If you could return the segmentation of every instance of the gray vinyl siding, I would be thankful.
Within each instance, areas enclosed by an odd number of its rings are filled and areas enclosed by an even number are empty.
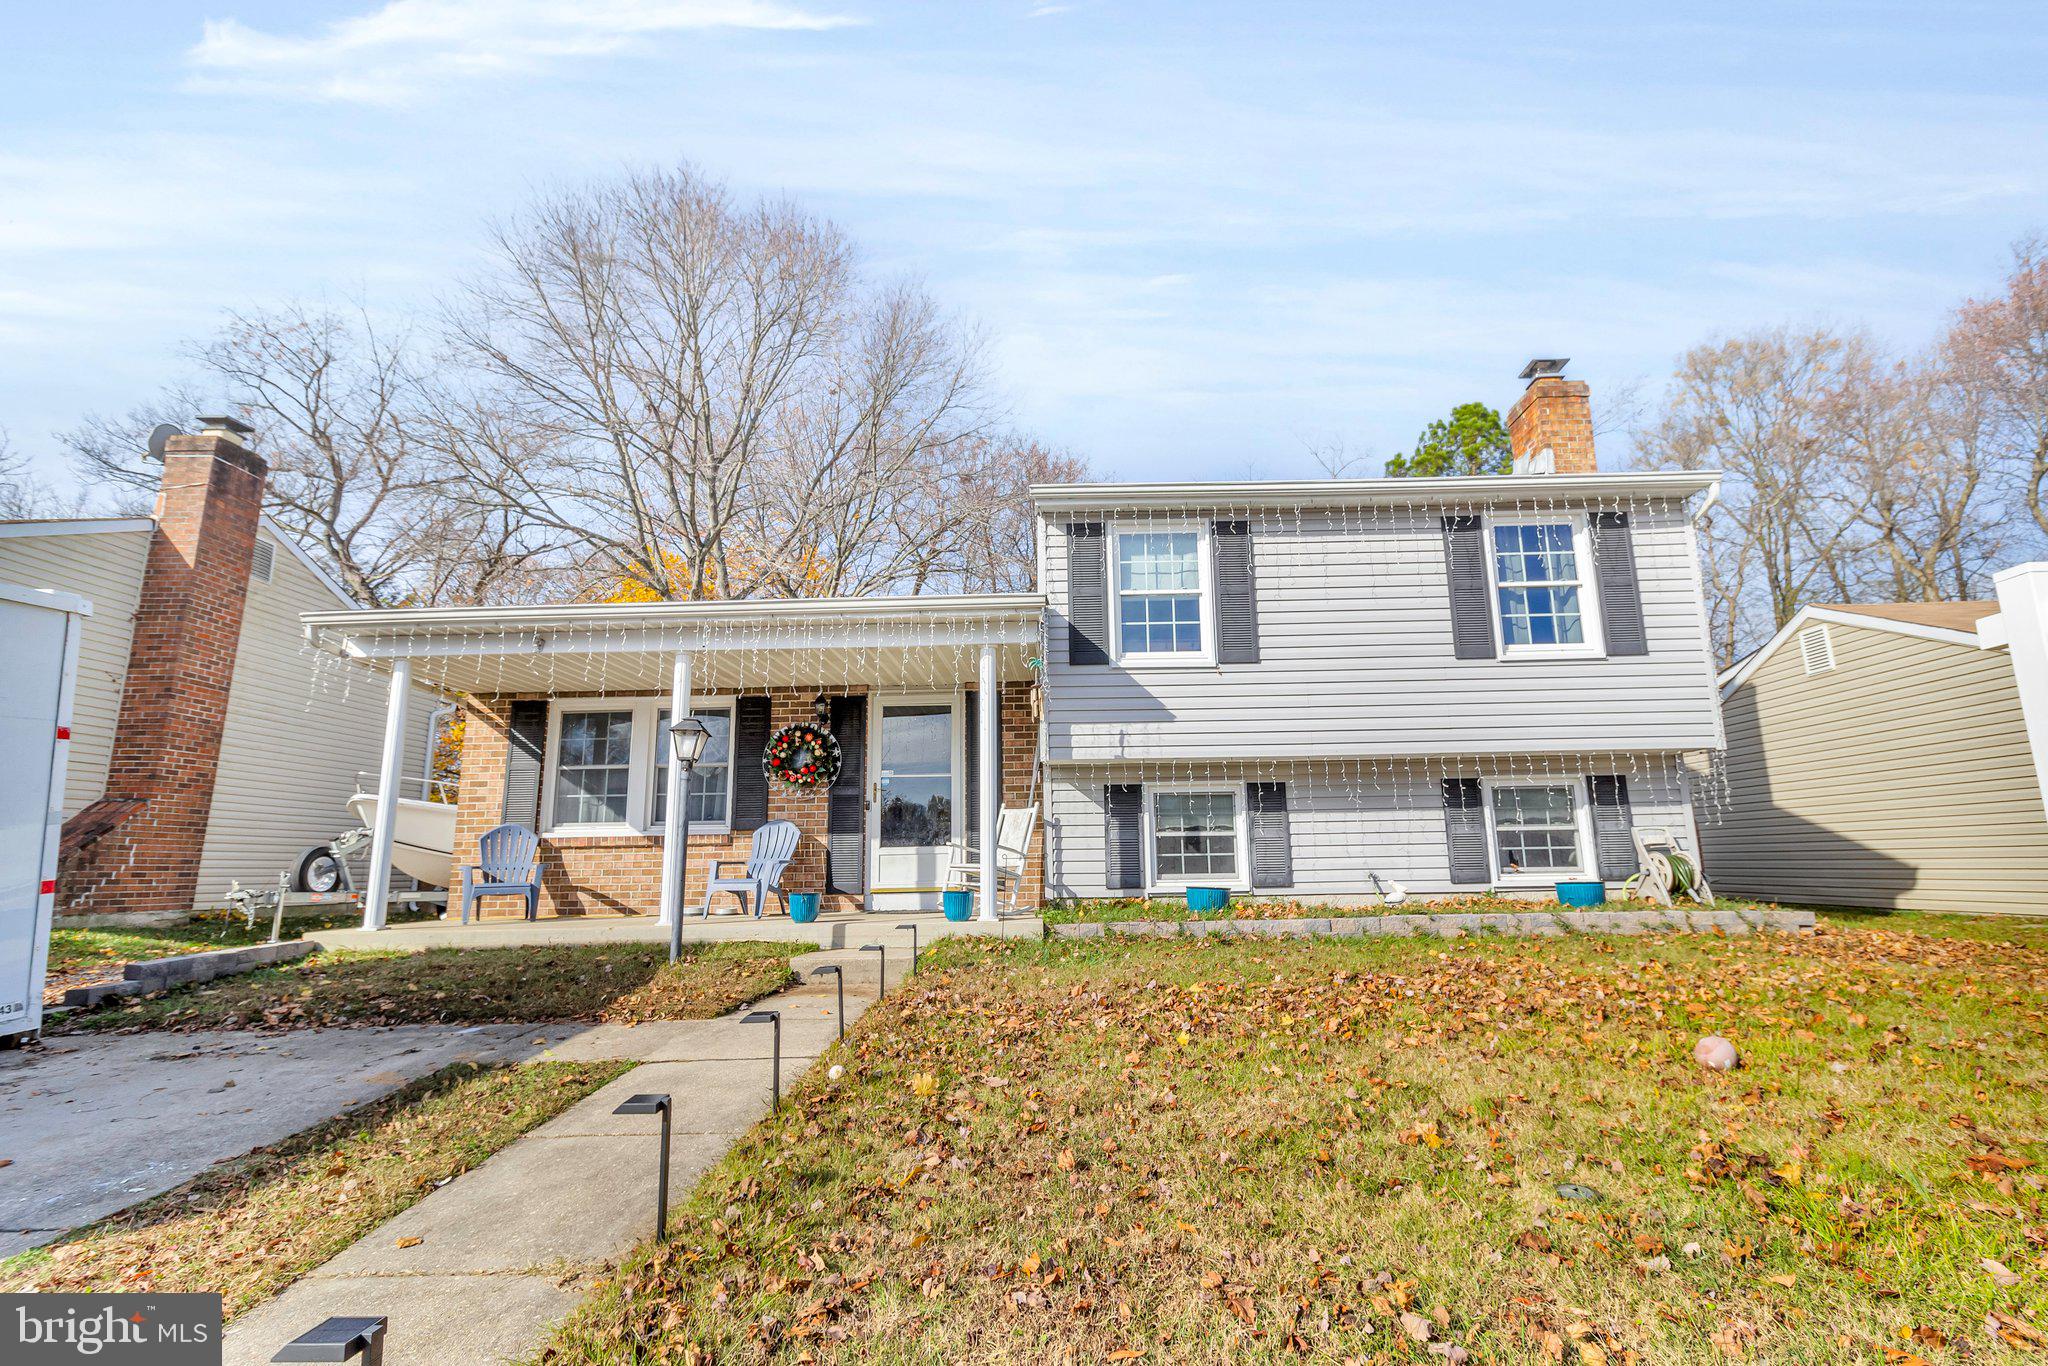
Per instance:
[[[1968,912],[2039,914],[2048,909],[2048,825],[2008,654],[1854,625],[1828,623],[1837,667],[1805,675],[1795,637],[1773,653],[1724,703],[1728,736],[1720,819],[1702,826],[1709,875],[1717,891],[1795,902]]]
[[[1702,749],[1719,744],[1714,673],[1704,637],[1692,537],[1680,503],[1639,504],[1631,516],[1649,652],[1637,657],[1459,661],[1454,655],[1440,510],[1254,515],[1253,564],[1261,661],[1199,668],[1075,667],[1068,662],[1065,523],[1085,515],[1062,512],[1045,517],[1045,590],[1048,596],[1046,734],[1051,762],[1162,759],[1277,759],[1331,754],[1389,756]]]
[[[104,795],[150,534],[147,529],[0,536],[0,581],[78,594],[92,604],[92,613],[82,622],[72,732],[61,813],[66,819]]]
[[[377,772],[389,689],[387,677],[306,649],[299,613],[336,610],[337,595],[264,529],[259,536],[276,546],[272,583],[251,582],[236,659],[210,821],[202,849],[198,882],[199,905],[216,905],[234,880],[246,886],[269,886],[310,845],[323,842],[354,824],[345,803],[355,793],[357,772]],[[425,772],[427,723],[438,701],[427,689],[415,688],[411,694],[403,772],[409,779]]]
[[[1280,781],[1286,782],[1294,885],[1262,895],[1308,900],[1371,896],[1368,871],[1404,885],[1417,896],[1467,894],[1484,888],[1451,883],[1441,785],[1444,776],[1480,776],[1482,769],[1417,763],[1400,772],[1352,773],[1327,763],[1279,763],[1243,767],[1224,764],[1185,765],[1153,770],[1123,765],[1051,772],[1048,784],[1046,896],[1057,899],[1131,894],[1109,891],[1105,881],[1103,787],[1112,782]],[[1633,825],[1670,827],[1689,848],[1697,848],[1688,780],[1679,761],[1671,756],[1564,755],[1543,765],[1544,774],[1622,773],[1628,777]],[[1497,776],[1520,776],[1503,768]]]

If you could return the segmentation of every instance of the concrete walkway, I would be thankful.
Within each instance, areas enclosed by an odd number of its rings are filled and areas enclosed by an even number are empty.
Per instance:
[[[586,916],[544,917],[534,920],[501,916],[465,924],[456,918],[396,923],[376,932],[346,927],[307,932],[305,939],[323,948],[401,951],[435,948],[521,947],[542,944],[667,943],[668,928],[651,916]],[[852,948],[876,941],[907,949],[911,936],[899,926],[916,924],[921,946],[950,935],[985,935],[1033,940],[1043,937],[1043,921],[1035,914],[1008,915],[994,922],[952,922],[935,912],[853,912],[824,913],[812,922],[799,924],[784,915],[687,917],[683,925],[684,943],[713,943],[740,941],[805,943],[823,949]]]
[[[218,1161],[270,1144],[454,1062],[525,1059],[539,1052],[533,1037],[561,1038],[560,1030],[526,1024],[309,1030],[283,1034],[228,1032],[53,1036],[41,1046],[0,1054],[0,1157],[10,1162],[0,1169],[0,1257],[20,1252],[183,1182]]]
[[[230,1327],[225,1344],[228,1366],[258,1366],[287,1341],[332,1315],[389,1315],[386,1366],[477,1366],[520,1359],[539,1348],[551,1326],[582,1300],[595,1273],[653,1234],[659,1119],[611,1113],[630,1094],[666,1092],[675,1098],[670,1202],[680,1205],[695,1182],[770,1107],[771,1027],[740,1024],[736,1015],[724,1019],[585,1028],[541,1056],[555,1060],[632,1059],[640,1065],[382,1226]],[[809,968],[835,962],[846,970],[848,1025],[875,999],[874,955],[839,949],[793,959],[806,983],[752,1006],[782,1011],[782,1083],[785,1091],[838,1036],[833,984],[812,985]],[[908,953],[891,953],[892,986],[908,967]]]

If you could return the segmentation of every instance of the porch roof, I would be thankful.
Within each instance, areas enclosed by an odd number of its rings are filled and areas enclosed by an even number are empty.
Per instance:
[[[308,642],[316,649],[378,667],[409,658],[417,681],[474,693],[596,693],[665,691],[675,655],[690,653],[695,693],[737,692],[772,687],[949,687],[974,680],[981,645],[995,646],[998,674],[1004,680],[1028,679],[1039,656],[1045,600],[1039,593],[365,610],[309,613],[301,617]]]

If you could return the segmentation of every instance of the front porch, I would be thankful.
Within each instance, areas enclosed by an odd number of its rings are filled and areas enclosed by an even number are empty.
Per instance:
[[[1042,892],[1042,842],[1033,821],[1019,880],[995,876],[998,813],[1041,806],[1036,683],[1043,600],[1021,594],[968,597],[423,610],[313,614],[305,619],[312,644],[390,673],[392,715],[379,790],[399,790],[397,743],[407,687],[420,682],[459,696],[463,730],[453,869],[474,861],[479,836],[502,823],[530,828],[539,838],[541,922],[578,922],[577,939],[663,937],[674,907],[686,907],[685,927],[710,939],[784,937],[830,945],[860,918],[936,912],[945,885],[1003,886],[1003,897],[978,896],[977,920],[992,927],[1003,910],[1033,910]],[[758,831],[787,821],[798,840],[780,890],[820,895],[821,920],[794,926],[772,896],[767,919],[699,918],[714,866],[745,867]],[[512,897],[482,904],[483,923],[461,926],[457,894],[448,921],[385,929],[382,913],[392,873],[390,804],[378,804],[363,930],[388,943],[403,935],[456,935],[450,942],[525,942],[524,902]],[[833,779],[804,786],[763,768],[771,739],[795,726],[817,727],[838,751]],[[698,717],[711,737],[688,782],[666,743],[670,716]],[[735,899],[719,893],[713,910],[737,909]]]

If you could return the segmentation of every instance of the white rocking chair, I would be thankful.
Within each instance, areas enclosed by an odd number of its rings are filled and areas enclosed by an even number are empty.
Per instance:
[[[1030,842],[1038,808],[1035,804],[1024,808],[1002,808],[997,817],[996,866],[997,896],[1000,901],[1007,883],[1008,900],[1002,909],[1014,912],[1021,887]],[[964,841],[955,841],[947,846],[948,862],[943,885],[949,890],[978,889],[981,871],[978,853]]]

